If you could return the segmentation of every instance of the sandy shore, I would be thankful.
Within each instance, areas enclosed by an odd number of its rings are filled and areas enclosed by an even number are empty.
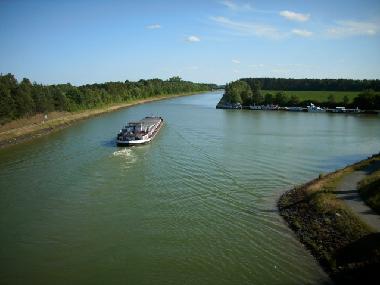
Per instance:
[[[78,121],[105,113],[110,112],[140,104],[183,96],[186,96],[203,93],[201,92],[193,92],[189,93],[179,94],[174,95],[160,96],[148,98],[126,103],[112,105],[105,107],[70,113],[68,112],[55,112],[47,114],[47,120],[42,113],[29,118],[25,118],[10,122],[0,127],[0,148],[4,148],[13,145],[24,142],[49,134],[53,132],[67,127]]]

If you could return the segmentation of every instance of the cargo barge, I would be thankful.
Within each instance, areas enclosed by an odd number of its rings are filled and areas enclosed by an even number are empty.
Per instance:
[[[163,117],[146,117],[139,121],[134,122],[130,122],[125,126],[123,128],[117,135],[117,139],[116,140],[117,144],[123,146],[127,146],[140,145],[148,143],[155,137],[161,128],[163,124]]]

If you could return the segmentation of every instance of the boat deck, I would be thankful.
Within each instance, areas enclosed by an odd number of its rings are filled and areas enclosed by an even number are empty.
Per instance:
[[[157,124],[161,119],[157,117],[147,117],[143,119],[138,121],[132,122],[127,123],[130,125],[142,125],[144,127],[148,127]]]

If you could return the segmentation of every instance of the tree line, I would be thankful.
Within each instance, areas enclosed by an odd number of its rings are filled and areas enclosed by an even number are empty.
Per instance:
[[[375,91],[380,91],[380,79],[371,80],[337,79],[308,79],[274,78],[244,78],[240,80],[247,82],[251,88],[258,82],[263,90],[288,91],[356,91],[368,90],[371,89]]]
[[[246,80],[239,80],[226,84],[225,93],[218,104],[232,104],[239,103],[244,106],[255,105],[265,105],[272,104],[282,106],[306,106],[310,103],[310,99],[301,101],[297,95],[287,96],[284,91],[268,91],[264,94],[261,88],[261,84],[259,80],[255,81],[250,81],[250,85]],[[329,95],[326,102],[320,102],[319,105],[330,108],[335,108],[338,103],[348,108],[355,108],[357,107],[364,110],[373,110],[380,109],[380,94],[376,93],[373,89],[366,89],[358,94],[351,103],[348,97],[346,95],[341,102],[336,102],[335,98],[333,94]]]
[[[19,82],[11,73],[4,75],[0,74],[0,123],[4,123],[11,120],[40,113],[46,113],[54,111],[74,111],[88,109],[114,103],[119,103],[156,96],[193,92],[208,91],[216,88],[216,85],[184,81],[179,77],[173,77],[167,80],[156,79],[142,80],[135,82],[128,81],[122,82],[109,82],[98,84],[89,84],[77,87],[70,84],[46,85],[32,83],[29,79],[25,78]]]

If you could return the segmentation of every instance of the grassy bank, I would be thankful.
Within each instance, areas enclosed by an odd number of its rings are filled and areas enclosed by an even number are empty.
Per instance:
[[[345,95],[349,99],[349,103],[352,103],[354,99],[361,92],[353,91],[284,91],[284,92],[289,98],[293,96],[297,96],[298,97],[300,101],[310,101],[316,103],[328,102],[329,96],[333,95],[337,103],[345,101],[344,100]],[[264,94],[268,93],[275,94],[280,91],[264,90],[261,92]]]
[[[183,96],[187,96],[200,93],[198,92],[190,92],[188,93],[184,93],[173,95],[151,97],[147,99],[142,99],[104,106],[100,108],[92,109],[69,113],[71,112],[55,112],[49,113],[46,120],[43,114],[38,114],[32,117],[19,119],[0,126],[0,148],[3,148],[12,145],[31,140],[33,139],[67,127],[73,124],[74,122],[105,113],[114,111],[123,108],[154,101]]]
[[[379,214],[380,214],[380,170],[374,172],[369,175],[359,183],[359,192],[362,198],[366,203],[368,205],[375,211]]]
[[[300,240],[312,253],[334,280],[339,283],[351,284],[361,282],[370,281],[377,277],[377,270],[380,265],[380,233],[376,233],[359,219],[334,193],[337,185],[342,177],[356,170],[365,168],[369,164],[380,160],[380,154],[373,157],[316,179],[304,185],[295,188],[283,194],[277,203],[280,213]]]

